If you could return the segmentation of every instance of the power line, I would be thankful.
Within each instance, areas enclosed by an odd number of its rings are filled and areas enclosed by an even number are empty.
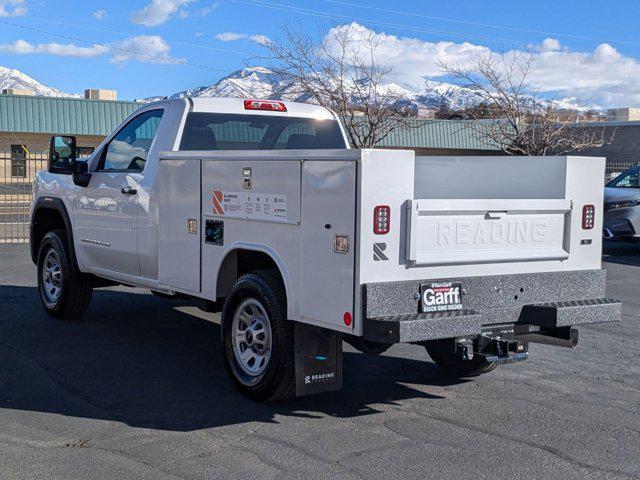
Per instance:
[[[252,6],[258,6],[264,8],[293,12],[294,13],[330,19],[338,19],[358,22],[367,25],[392,28],[407,31],[440,35],[467,39],[472,38],[497,42],[502,42],[522,47],[524,46],[524,42],[520,40],[465,33],[453,32],[448,30],[430,29],[403,24],[385,22],[368,19],[364,19],[349,15],[338,14],[322,11],[287,5],[271,2],[264,0],[227,0],[231,2]],[[618,43],[624,43],[632,45],[640,45],[640,42],[622,41]],[[598,41],[600,40],[587,37],[574,36],[575,38],[588,39]],[[368,7],[358,4],[353,4],[349,2],[344,2],[344,4],[357,6]],[[389,13],[396,12],[389,9]],[[546,35],[554,35],[549,33],[543,33]],[[627,55],[636,55],[627,53]]]
[[[30,16],[26,16],[25,18],[41,22],[45,22],[49,24],[54,24],[73,27],[92,31],[111,34],[126,37],[132,37],[137,35],[135,34],[130,34],[123,32],[112,30],[104,29],[78,24],[71,23],[64,21],[47,19]],[[176,45],[228,53],[247,55],[249,52],[222,48],[186,42],[164,39],[166,43]]]
[[[359,22],[370,25],[393,28],[415,32],[435,34],[446,36],[462,38],[472,38],[509,43],[521,46],[523,42],[505,38],[493,37],[482,35],[454,32],[446,30],[430,29],[402,24],[384,22],[368,19],[364,19],[348,15],[338,14],[299,7],[275,3],[262,0],[228,0],[234,3],[292,12],[318,17],[332,19],[339,19]]]
[[[32,31],[46,35],[82,43],[91,46],[100,46],[112,50],[123,52],[140,57],[163,61],[163,63],[171,63],[218,71],[228,72],[222,69],[205,65],[196,64],[180,59],[167,56],[155,55],[115,46],[111,44],[107,44],[99,42],[94,42],[71,36],[52,32],[45,30],[2,20],[0,20],[0,23],[5,25],[29,31]]]
[[[561,37],[602,42],[613,42],[623,44],[640,45],[640,42],[620,40],[606,40],[593,37],[563,33],[557,33],[506,25],[501,25],[470,21],[445,17],[434,16],[411,12],[401,11],[348,2],[339,0],[323,0],[324,2],[372,10],[406,16],[436,20],[461,24],[514,31],[526,33],[531,33],[557,37]]]

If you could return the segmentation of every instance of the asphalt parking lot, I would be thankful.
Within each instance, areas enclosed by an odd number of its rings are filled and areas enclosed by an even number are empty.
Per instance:
[[[159,299],[142,290],[115,288],[98,290],[84,322],[62,322],[49,319],[41,310],[35,286],[35,271],[24,245],[0,245],[0,479],[209,478],[313,478],[556,479],[640,479],[640,247],[611,246],[604,257],[609,279],[609,296],[624,300],[623,323],[581,327],[580,344],[576,350],[533,345],[529,362],[501,367],[494,372],[471,381],[453,381],[442,374],[419,346],[396,346],[380,357],[368,357],[345,347],[343,391],[272,405],[256,404],[238,395],[228,382],[222,364],[217,316],[202,313],[185,303]]]

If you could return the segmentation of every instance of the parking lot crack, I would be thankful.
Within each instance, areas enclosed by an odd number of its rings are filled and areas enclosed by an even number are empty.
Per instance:
[[[346,473],[357,476],[359,478],[366,479],[359,471],[345,465],[338,460],[333,460],[325,458],[299,446],[280,439],[261,434],[254,434],[254,438],[258,438],[268,442],[274,443],[290,449],[300,454],[324,464],[335,465],[344,473]]]
[[[4,437],[0,442],[5,444],[24,447],[41,450],[54,450],[70,448],[81,448],[91,450],[121,457],[129,461],[143,465],[155,471],[179,480],[189,480],[188,478],[163,469],[152,463],[126,453],[120,450],[116,450],[99,447],[94,446],[90,444],[88,439],[82,439],[78,441],[34,442],[27,442],[11,439]]]
[[[573,457],[567,453],[559,449],[518,437],[497,432],[481,427],[472,425],[439,415],[427,414],[416,411],[412,412],[416,414],[430,419],[448,424],[458,428],[469,430],[479,433],[522,444],[548,453],[562,460],[586,469],[605,473],[618,475],[636,480],[640,480],[640,476],[619,470],[595,465],[584,462]]]

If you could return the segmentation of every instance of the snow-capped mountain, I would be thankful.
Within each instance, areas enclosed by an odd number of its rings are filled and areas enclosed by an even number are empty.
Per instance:
[[[295,85],[290,84],[269,69],[262,67],[248,67],[234,72],[211,85],[199,87],[174,94],[169,98],[180,98],[188,96],[197,97],[236,97],[243,98],[286,99],[294,101],[306,101],[305,95],[300,93],[300,89]],[[392,93],[395,101],[409,106],[416,109],[425,108],[439,108],[444,102],[453,110],[461,109],[475,105],[481,102],[483,98],[481,93],[472,89],[437,81],[426,80],[423,88],[419,90],[393,83],[379,86],[383,91]],[[556,108],[584,111],[599,107],[592,105],[582,105],[574,98],[563,99],[550,101]],[[143,100],[149,101],[158,99],[156,97]]]
[[[262,67],[248,67],[236,71],[212,84],[173,94],[170,98],[180,98],[188,96],[199,97],[226,97],[280,99],[303,102],[308,101],[308,98],[297,85],[288,82],[269,69]],[[458,86],[443,82],[426,80],[423,88],[419,90],[394,83],[390,83],[379,86],[379,92],[393,98],[393,102],[416,109],[427,108],[438,108],[445,102],[453,111],[479,104],[483,98],[481,93],[472,89]],[[83,97],[78,94],[67,93],[45,85],[19,70],[0,66],[0,90],[8,88],[28,90],[37,95],[55,97]],[[601,110],[597,105],[585,105],[574,97],[548,101],[557,108],[576,111]],[[148,102],[160,100],[167,97],[148,97],[137,101]]]
[[[10,88],[28,90],[32,92],[36,95],[55,97],[79,97],[79,95],[66,93],[51,87],[46,86],[24,73],[18,70],[0,66],[0,90]]]
[[[305,95],[301,93],[299,87],[284,80],[275,73],[265,67],[248,67],[234,72],[211,85],[199,87],[174,94],[169,98],[196,97],[229,97],[274,99],[278,98],[296,101],[307,101]],[[476,104],[481,100],[477,92],[457,86],[441,82],[426,81],[424,91],[415,91],[409,88],[393,83],[379,86],[382,94],[389,93],[397,101],[408,104],[416,108],[438,108],[444,100],[454,109]]]

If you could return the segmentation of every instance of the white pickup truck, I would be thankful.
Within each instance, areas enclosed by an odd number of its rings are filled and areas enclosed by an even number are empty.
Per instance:
[[[74,137],[52,137],[49,168],[36,176],[31,215],[31,254],[38,267],[39,290],[43,306],[53,318],[78,318],[87,311],[94,287],[116,284],[146,288],[161,296],[188,298],[206,311],[221,311],[221,328],[226,364],[232,380],[243,393],[255,399],[272,400],[342,388],[342,339],[364,352],[376,355],[399,341],[423,346],[436,363],[458,376],[478,375],[504,363],[527,359],[530,341],[572,347],[578,342],[575,325],[620,320],[620,302],[605,298],[605,273],[601,268],[601,245],[604,159],[584,157],[416,157],[413,151],[365,149],[350,149],[338,117],[320,106],[259,100],[189,98],[163,101],[145,106],[126,119],[86,161],[77,159]]]

